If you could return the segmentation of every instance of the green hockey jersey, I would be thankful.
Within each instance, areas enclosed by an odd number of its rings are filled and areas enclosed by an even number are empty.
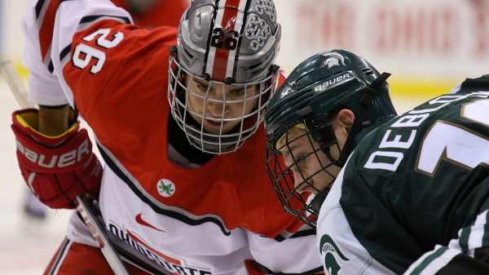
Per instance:
[[[459,253],[471,256],[476,248],[489,245],[489,224],[487,220],[489,205],[489,92],[461,89],[456,93],[440,96],[421,105],[416,108],[381,125],[366,136],[358,145],[335,182],[321,209],[318,221],[319,248],[325,268],[330,274],[400,274],[405,272],[411,274],[434,274]]]

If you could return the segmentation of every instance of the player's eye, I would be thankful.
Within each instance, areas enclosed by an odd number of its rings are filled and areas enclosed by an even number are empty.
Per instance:
[[[301,153],[302,154],[298,154],[295,159],[295,163],[294,168],[301,169],[305,168],[305,160],[307,159],[308,155]]]
[[[198,83],[196,86],[200,91],[205,92],[208,90],[208,86],[203,84]]]

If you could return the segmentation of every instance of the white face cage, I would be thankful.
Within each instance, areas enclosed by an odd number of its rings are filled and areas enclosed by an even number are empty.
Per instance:
[[[272,66],[269,74],[263,80],[247,83],[237,83],[229,84],[205,79],[194,75],[181,66],[176,57],[176,53],[171,53],[169,62],[168,93],[168,99],[173,117],[188,139],[189,143],[203,152],[220,155],[237,151],[257,130],[264,118],[264,111],[275,89],[278,70],[276,66]],[[191,78],[194,84],[189,85]]]

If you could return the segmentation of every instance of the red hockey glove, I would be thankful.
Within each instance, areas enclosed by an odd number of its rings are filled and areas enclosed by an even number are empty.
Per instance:
[[[15,135],[17,144],[17,157],[22,176],[32,192],[45,204],[52,208],[75,208],[75,197],[83,193],[88,193],[98,198],[102,172],[101,164],[92,151],[92,145],[86,130],[79,127],[79,122],[75,122],[67,131],[58,136],[46,136],[37,131],[38,110],[34,109],[15,111],[12,115],[12,129]]]

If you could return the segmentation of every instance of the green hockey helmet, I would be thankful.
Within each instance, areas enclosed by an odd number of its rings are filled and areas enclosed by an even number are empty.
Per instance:
[[[287,79],[285,84],[279,88],[270,101],[265,118],[265,123],[267,134],[267,170],[275,189],[286,211],[300,218],[307,223],[314,225],[320,205],[326,196],[330,186],[336,175],[327,172],[330,176],[331,182],[323,185],[328,187],[318,191],[311,183],[314,175],[328,171],[328,167],[334,165],[341,168],[357,143],[358,134],[367,128],[396,115],[395,110],[390,99],[386,80],[390,74],[386,73],[381,74],[368,62],[354,53],[344,50],[333,50],[317,54],[307,59],[297,66]],[[311,143],[312,151],[309,156],[292,156],[293,163],[286,166],[280,154],[291,145],[288,144],[301,137],[287,138],[289,130],[298,124]],[[350,129],[345,145],[340,149],[332,127],[332,120],[340,109],[348,108],[355,114],[355,121]],[[312,156],[319,160],[318,151],[325,155],[329,158],[328,163],[321,163],[319,170],[307,176],[301,174],[298,163],[305,158]],[[331,154],[331,146],[337,146],[339,157],[334,158]],[[298,177],[302,182],[297,183]],[[296,174],[294,179],[292,171]]]

